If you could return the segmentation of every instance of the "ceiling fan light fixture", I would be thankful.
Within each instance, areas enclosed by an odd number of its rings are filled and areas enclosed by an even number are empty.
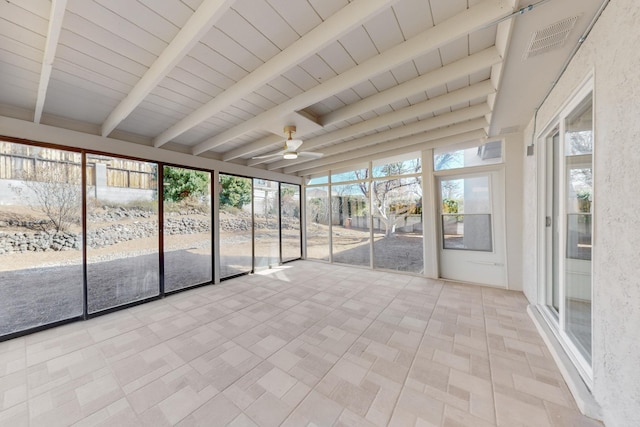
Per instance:
[[[283,154],[283,158],[287,160],[293,160],[298,158],[298,153],[295,151],[288,151]]]

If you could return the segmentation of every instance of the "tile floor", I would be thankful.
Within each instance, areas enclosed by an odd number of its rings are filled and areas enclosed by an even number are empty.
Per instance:
[[[580,415],[554,362],[525,311],[527,302],[521,293],[448,283],[414,277],[299,260],[283,267],[170,296],[162,300],[0,343],[0,426],[196,426],[470,426],[601,426]]]

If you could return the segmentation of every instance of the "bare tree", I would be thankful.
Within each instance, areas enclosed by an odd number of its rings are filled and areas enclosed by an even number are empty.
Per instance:
[[[419,159],[409,161],[397,162],[384,165],[377,170],[382,179],[371,183],[373,210],[375,216],[381,220],[385,227],[385,236],[389,237],[395,233],[397,225],[411,214],[417,211],[418,207],[415,199],[421,200],[421,186],[419,177],[400,177],[403,175],[417,173],[422,169]],[[367,182],[359,182],[359,188],[366,198],[370,199]],[[363,171],[356,171],[356,176],[360,179],[367,179],[369,172],[367,168]]]
[[[46,215],[56,232],[68,231],[70,226],[79,221],[82,201],[82,195],[78,165],[59,162],[44,161],[40,162],[36,161],[36,166],[32,171],[23,173],[22,178],[26,187],[32,191],[34,197],[25,197],[33,210],[41,212]]]
[[[308,225],[315,224],[317,229],[320,224],[324,225],[328,225],[330,220],[328,200],[328,195],[326,187],[318,188],[306,189],[307,205],[306,207],[307,211],[307,221]]]

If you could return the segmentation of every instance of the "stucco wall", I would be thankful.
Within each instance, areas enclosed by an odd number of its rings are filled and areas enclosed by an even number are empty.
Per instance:
[[[505,209],[506,244],[507,280],[508,288],[512,290],[523,290],[522,236],[523,230],[523,182],[522,165],[524,153],[522,142],[523,135],[519,133],[506,135],[504,142],[505,164]]]
[[[638,195],[640,170],[640,21],[640,9],[637,0],[612,0],[553,91],[539,112],[537,129],[541,130],[555,115],[589,73],[594,73],[595,142],[594,164],[593,319],[593,395],[602,408],[604,421],[608,427],[640,426],[640,261],[640,199]],[[524,163],[525,178],[523,187],[525,195],[523,254],[525,262],[523,269],[524,292],[531,302],[537,303],[536,250],[536,215],[537,207],[536,158],[527,156]],[[527,129],[523,145],[530,143],[533,126],[532,122]]]

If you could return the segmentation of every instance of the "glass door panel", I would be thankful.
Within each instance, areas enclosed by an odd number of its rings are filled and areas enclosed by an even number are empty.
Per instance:
[[[585,359],[590,362],[591,356],[591,260],[592,238],[592,220],[591,203],[593,199],[592,160],[593,143],[592,110],[591,96],[578,106],[565,120],[564,146],[565,150],[565,213],[566,247],[564,277],[565,281],[564,297],[565,301],[565,330]]]
[[[164,256],[164,285],[165,293],[212,281],[212,246],[211,223],[211,201],[210,194],[211,174],[207,172],[169,166],[163,166]]]
[[[369,220],[369,183],[365,182],[332,186],[332,230],[333,262],[364,266],[370,266],[370,242],[371,238]]]
[[[159,247],[158,230],[159,226],[158,211],[157,164],[107,156],[87,154],[87,168],[92,170],[94,177],[93,185],[87,187],[87,274],[88,312],[93,313],[159,295]]]
[[[81,316],[83,312],[82,204],[82,169],[80,153],[0,141],[0,337],[56,322]]]
[[[306,199],[306,255],[307,259],[315,259],[329,261],[330,249],[330,230],[329,225],[330,221],[329,200],[328,194],[329,190],[329,186],[320,186],[316,187],[308,187],[305,189]]]
[[[278,182],[259,179],[254,179],[253,186],[254,226],[254,244],[255,248],[254,257],[254,269],[269,268],[280,264],[280,230],[279,207],[279,186]]]
[[[421,177],[406,177],[377,181],[373,181],[373,207],[372,211],[373,219],[374,244],[373,248],[374,258],[374,268],[404,271],[419,273],[423,271],[422,201]]]
[[[219,174],[220,188],[219,201],[220,205],[219,212],[219,232],[218,236],[220,248],[220,277],[223,278],[251,272],[253,263],[253,233],[252,204],[252,179],[229,175]]]
[[[455,175],[440,178],[439,183],[441,230],[442,242],[440,252],[440,276],[447,279],[504,287],[506,283],[504,263],[504,230],[502,206],[503,187],[502,182],[502,173],[497,171],[483,174]]]
[[[280,188],[281,214],[282,256],[282,261],[290,261],[301,257],[301,234],[300,211],[300,186],[292,184],[281,183]]]

